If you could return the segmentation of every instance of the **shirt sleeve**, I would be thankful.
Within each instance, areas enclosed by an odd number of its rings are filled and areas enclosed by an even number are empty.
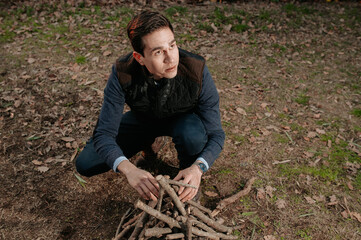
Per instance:
[[[197,113],[200,117],[205,127],[208,137],[208,141],[205,146],[203,150],[198,157],[203,159],[209,164],[206,164],[207,168],[211,167],[214,162],[218,157],[223,148],[225,138],[225,134],[222,128],[220,115],[219,102],[219,97],[218,92],[215,85],[207,66],[204,67],[203,74],[202,89],[199,98],[198,102]]]
[[[99,155],[105,161],[107,165],[115,171],[117,171],[116,167],[121,161],[126,159],[122,151],[116,142],[116,137],[118,133],[119,126],[122,118],[125,101],[125,95],[119,82],[116,72],[115,66],[113,66],[112,71],[110,75],[105,89],[104,90],[104,98],[103,103],[96,127],[93,134],[94,146],[96,151]]]

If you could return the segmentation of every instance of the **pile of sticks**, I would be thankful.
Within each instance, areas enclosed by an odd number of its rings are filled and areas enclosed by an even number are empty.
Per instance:
[[[147,204],[139,200],[135,204],[134,213],[138,208],[142,211],[138,214],[131,214],[131,208],[126,212],[122,218],[115,236],[112,240],[127,239],[189,239],[237,239],[238,237],[231,234],[235,227],[229,227],[224,225],[221,219],[215,219],[211,210],[204,207],[198,203],[192,200],[182,203],[176,193],[180,186],[187,187],[195,187],[184,183],[172,180],[165,176],[160,175],[156,177],[160,187],[160,193],[158,201],[151,201]]]

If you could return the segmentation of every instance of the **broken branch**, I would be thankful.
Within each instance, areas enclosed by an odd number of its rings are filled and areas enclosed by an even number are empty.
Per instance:
[[[253,176],[250,180],[249,179],[245,185],[244,189],[228,198],[227,198],[223,200],[218,204],[216,208],[212,213],[212,217],[216,216],[216,215],[228,205],[234,202],[241,197],[242,197],[248,194],[250,191],[254,182],[257,179],[254,177]]]
[[[146,212],[156,218],[166,223],[172,228],[174,227],[181,228],[180,224],[175,220],[173,218],[166,216],[168,215],[163,214],[155,209],[152,208],[143,203],[142,201],[138,200],[135,205],[135,207],[140,209]]]

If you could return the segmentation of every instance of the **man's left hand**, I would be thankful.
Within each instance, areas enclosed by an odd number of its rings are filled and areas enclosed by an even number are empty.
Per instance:
[[[182,202],[185,202],[195,197],[199,189],[202,173],[203,173],[197,165],[191,165],[191,166],[185,169],[180,171],[176,177],[175,176],[174,180],[179,181],[181,180],[184,183],[192,185],[198,188],[196,188],[196,189],[188,187],[183,187],[181,186],[178,192],[179,197]]]

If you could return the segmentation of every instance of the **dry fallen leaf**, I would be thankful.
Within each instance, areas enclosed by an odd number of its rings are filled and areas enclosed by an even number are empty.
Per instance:
[[[317,202],[310,197],[306,196],[304,197],[309,204],[313,204]]]
[[[309,132],[307,135],[308,138],[315,138],[317,135],[317,133],[315,132]]]
[[[265,188],[258,188],[257,191],[257,198],[261,200],[264,200],[266,197],[266,193],[264,189]]]
[[[43,173],[44,172],[48,171],[50,169],[48,167],[42,166],[37,168],[37,169],[39,169],[37,170]]]
[[[271,235],[266,235],[268,236],[264,236],[264,240],[277,240],[277,238],[275,236]]]
[[[236,111],[241,114],[245,116],[247,116],[247,114],[245,110],[241,108],[237,108]]]
[[[278,209],[282,209],[286,207],[286,201],[282,199],[278,199],[276,202],[276,205]]]
[[[31,64],[35,62],[37,60],[33,58],[28,58],[28,60],[27,60],[29,64]]]
[[[210,191],[205,191],[204,194],[210,197],[214,197],[218,196],[218,194],[214,192]]]
[[[271,199],[273,196],[273,191],[277,190],[276,189],[270,186],[266,186],[266,190],[267,196],[268,194]]]
[[[330,196],[330,202],[326,205],[332,206],[337,205],[339,203],[336,196],[335,195],[331,195],[333,196]]]
[[[37,160],[34,160],[31,162],[35,165],[39,166],[43,164],[42,162]]]
[[[347,182],[347,185],[350,190],[354,190],[354,188],[351,183],[352,182]]]
[[[104,52],[103,55],[103,56],[107,56],[111,55],[112,52],[108,50]]]
[[[317,128],[316,131],[318,134],[326,134],[326,132],[324,130],[320,129]]]
[[[358,221],[361,223],[361,214],[356,212],[350,212],[351,216],[355,217],[357,220]]]
[[[60,139],[66,142],[71,142],[75,140],[74,138],[70,137],[64,137]]]
[[[347,210],[343,210],[345,211],[341,212],[342,217],[344,218],[348,218],[349,215],[348,214]]]

